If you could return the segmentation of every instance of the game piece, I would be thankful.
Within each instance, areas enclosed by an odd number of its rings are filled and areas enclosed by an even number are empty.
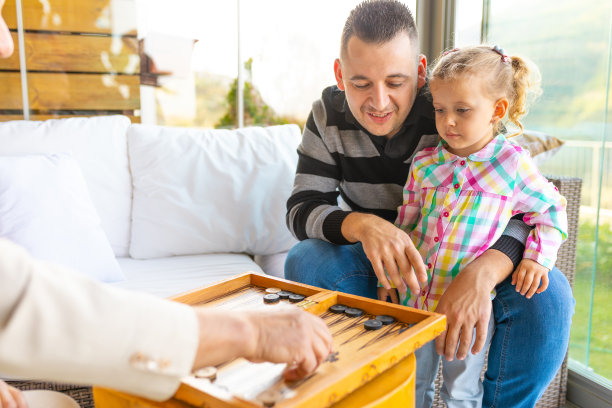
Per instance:
[[[364,328],[367,330],[377,330],[381,328],[382,328],[383,324],[382,321],[376,319],[372,319],[364,322]]]
[[[289,299],[289,296],[294,294],[294,293],[289,291],[281,290],[281,291],[277,293],[280,297],[282,299]]]
[[[376,315],[376,320],[380,320],[383,325],[389,325],[395,322],[397,320],[393,317],[388,315],[378,315],[377,317]]]
[[[257,400],[262,403],[266,407],[272,407],[283,398],[282,392],[278,390],[274,389],[268,389],[257,396]]]
[[[269,304],[271,304],[276,303],[280,301],[280,298],[278,294],[267,294],[263,297],[264,303]]]
[[[289,296],[289,301],[292,303],[296,303],[300,302],[305,299],[305,295],[293,294]]]
[[[217,372],[217,368],[212,366],[208,366],[210,367],[206,367],[196,370],[193,374],[196,378],[209,379],[212,383],[216,378]]]
[[[332,305],[328,310],[333,313],[337,314],[344,313],[344,311],[348,308],[346,305],[338,304],[334,304],[336,305]]]
[[[360,309],[354,308],[347,308],[344,312],[347,316],[352,317],[359,317],[363,315],[364,311]]]
[[[267,293],[272,294],[278,294],[281,290],[280,288],[272,287],[265,289],[266,294]]]

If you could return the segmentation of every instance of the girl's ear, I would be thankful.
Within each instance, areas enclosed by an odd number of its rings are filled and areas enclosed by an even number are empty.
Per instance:
[[[505,98],[499,98],[495,103],[494,113],[493,114],[492,121],[496,122],[503,119],[506,114],[508,107],[509,103],[507,99]]]

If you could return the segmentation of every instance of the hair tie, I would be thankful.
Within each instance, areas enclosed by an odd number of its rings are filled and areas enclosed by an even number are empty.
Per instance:
[[[458,48],[453,48],[455,49],[445,51],[444,53],[443,51],[443,56],[445,56],[453,52],[455,52],[459,50]]]
[[[507,63],[511,62],[511,59],[505,54],[504,50],[497,45],[492,46],[492,50],[501,56],[502,61]]]

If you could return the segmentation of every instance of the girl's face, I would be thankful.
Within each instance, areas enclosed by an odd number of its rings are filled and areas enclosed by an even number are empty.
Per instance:
[[[505,108],[503,104],[504,98],[496,100],[486,92],[483,79],[470,75],[462,75],[453,79],[443,79],[434,78],[429,82],[435,111],[436,125],[439,134],[448,144],[448,150],[452,153],[462,157],[468,156],[482,149],[494,138],[494,127],[498,120],[502,119],[505,113]]]

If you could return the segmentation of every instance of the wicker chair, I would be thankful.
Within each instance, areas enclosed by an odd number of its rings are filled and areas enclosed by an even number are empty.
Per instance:
[[[556,266],[564,273],[573,289],[576,263],[576,248],[582,180],[578,178],[563,177],[555,176],[548,176],[548,179],[557,187],[559,191],[567,200],[568,230],[568,238],[562,245],[559,250]],[[566,399],[567,371],[567,353],[563,364],[536,405],[539,408],[549,408],[564,407]],[[438,375],[435,382],[436,389],[434,398],[433,407],[438,408],[442,408],[446,406],[442,401],[439,394],[442,381],[441,365],[438,370]]]
[[[83,385],[64,384],[47,382],[31,381],[6,381],[8,384],[24,391],[29,390],[49,390],[61,392],[71,397],[83,408],[94,408],[94,401],[91,387]]]

